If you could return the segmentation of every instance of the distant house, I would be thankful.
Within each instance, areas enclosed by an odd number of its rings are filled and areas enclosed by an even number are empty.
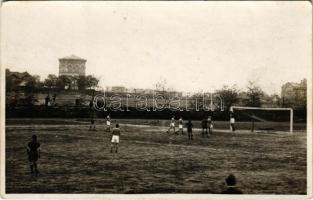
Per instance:
[[[111,92],[116,93],[126,93],[127,92],[127,88],[122,86],[114,86],[111,88]]]
[[[67,76],[74,77],[81,76],[85,76],[86,66],[86,61],[88,61],[84,59],[74,55],[72,55],[70,56],[64,57],[59,59],[59,76]],[[72,78],[70,85],[66,85],[65,88],[66,89],[70,88],[76,90],[74,89],[78,89],[78,87],[77,80],[73,79]]]
[[[86,60],[77,56],[73,55],[65,57],[59,59],[59,76],[63,75],[70,76],[85,76],[86,64]]]
[[[24,89],[29,81],[30,80],[32,80],[33,76],[32,76],[27,72],[12,72],[8,70],[6,72],[6,80],[7,86],[11,84],[11,87],[14,87],[15,91],[17,89]]]
[[[307,92],[306,94],[307,86],[307,84],[306,79],[302,79],[300,83],[289,82],[285,84],[281,87],[281,97],[283,106],[290,106],[294,108],[299,108],[307,106],[306,105]]]

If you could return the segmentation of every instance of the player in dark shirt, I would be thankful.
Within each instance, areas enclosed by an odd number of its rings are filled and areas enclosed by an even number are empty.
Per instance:
[[[186,122],[186,125],[188,134],[188,138],[189,140],[193,140],[193,136],[192,131],[193,125],[190,119],[187,124]]]
[[[227,189],[223,191],[222,190],[222,194],[243,194],[243,193],[240,189],[236,188],[236,179],[234,175],[232,174],[230,174],[225,180],[227,185]]]
[[[95,119],[94,121],[95,114],[93,110],[92,110],[90,114],[90,122],[89,131],[93,131],[91,130],[96,131],[95,124]]]
[[[33,174],[35,173],[36,176],[38,174],[38,170],[37,165],[38,158],[40,158],[40,144],[37,140],[37,136],[35,135],[32,136],[32,141],[29,142],[27,147],[28,159],[30,163],[30,166],[31,174]]]
[[[210,115],[208,118],[208,122],[209,134],[212,134],[213,132],[213,123],[212,118]]]
[[[204,136],[208,137],[208,122],[207,118],[204,118],[201,123],[202,127],[202,137],[206,137]]]

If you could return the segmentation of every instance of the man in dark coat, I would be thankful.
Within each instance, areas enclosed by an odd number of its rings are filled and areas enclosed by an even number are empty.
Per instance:
[[[202,137],[206,137],[204,136],[208,137],[208,121],[206,117],[204,118],[203,119],[201,123],[202,129]]]
[[[187,124],[186,122],[186,125],[188,134],[188,138],[189,140],[193,140],[193,136],[192,131],[193,125],[190,119]]]
[[[32,141],[29,142],[27,148],[28,159],[30,163],[30,166],[31,174],[33,174],[37,175],[38,174],[37,163],[39,157],[40,159],[40,144],[37,140],[37,136],[35,135],[32,136]]]
[[[230,174],[225,180],[227,185],[227,189],[223,191],[222,190],[222,194],[243,194],[243,193],[240,189],[236,188],[236,179],[234,175],[232,174]]]

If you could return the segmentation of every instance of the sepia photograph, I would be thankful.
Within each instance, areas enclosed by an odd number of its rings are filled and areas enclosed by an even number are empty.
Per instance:
[[[312,104],[312,4],[308,1],[96,1],[52,1],[5,1],[1,7],[1,196],[9,198],[11,194],[16,198],[37,194],[52,195],[64,194],[109,195],[120,194],[157,195],[200,195],[202,199],[231,196],[238,199],[245,195],[273,195],[292,196],[305,199],[311,195]]]

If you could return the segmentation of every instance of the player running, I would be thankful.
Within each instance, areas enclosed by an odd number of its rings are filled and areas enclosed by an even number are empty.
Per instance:
[[[173,129],[174,133],[176,133],[175,130],[175,118],[173,117],[172,116],[169,129],[167,131],[168,134],[170,130]]]
[[[29,142],[27,148],[28,159],[30,163],[30,167],[31,173],[32,174],[38,175],[39,171],[38,173],[37,162],[39,157],[40,159],[40,144],[37,140],[37,136],[36,135],[32,135],[32,141]]]
[[[118,125],[117,123],[115,128],[113,128],[112,133],[111,145],[111,149],[110,152],[113,153],[113,149],[115,146],[115,153],[119,152],[118,151],[118,147],[120,135],[119,123]]]
[[[110,115],[107,115],[106,120],[106,130],[107,132],[111,132],[111,122]]]
[[[193,136],[192,131],[193,125],[190,119],[187,124],[186,122],[186,125],[188,134],[188,138],[189,140],[193,140]]]
[[[183,129],[183,119],[181,116],[178,123],[179,123],[179,130],[178,131],[183,135],[184,134]]]

